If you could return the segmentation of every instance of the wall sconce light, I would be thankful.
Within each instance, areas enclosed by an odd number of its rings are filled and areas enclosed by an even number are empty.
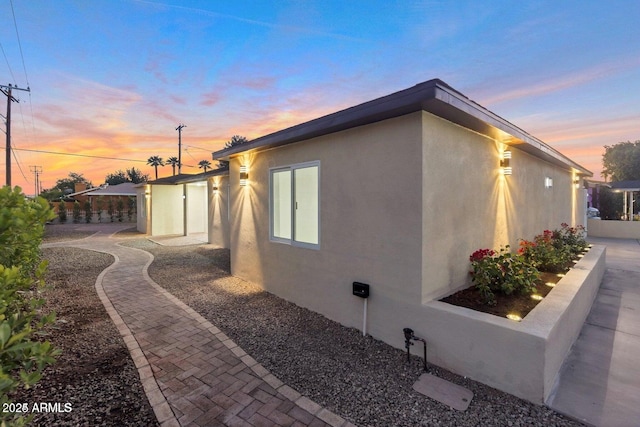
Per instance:
[[[511,153],[512,152],[508,150],[503,152],[502,157],[500,161],[500,165],[501,169],[503,175],[512,175],[512,168],[510,165]]]
[[[547,188],[552,188],[553,186],[553,179],[549,177],[545,177],[544,184],[546,189]]]
[[[218,192],[219,188],[217,184],[214,184],[212,188],[213,192],[213,194],[218,194]]]
[[[240,186],[246,186],[248,181],[249,176],[248,174],[248,170],[247,166],[243,166],[240,166]]]
[[[579,189],[580,187],[580,179],[576,178],[573,182],[574,185],[576,189]]]

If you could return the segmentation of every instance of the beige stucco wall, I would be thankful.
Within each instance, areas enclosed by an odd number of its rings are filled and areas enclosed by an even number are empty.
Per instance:
[[[209,219],[208,232],[208,242],[219,247],[230,248],[229,217],[229,193],[230,189],[229,184],[229,180],[227,176],[218,176],[208,180],[208,196],[209,200],[208,207],[208,215]],[[214,191],[214,186],[218,188]]]
[[[482,369],[477,360],[494,357],[491,346],[477,347],[474,362],[466,357],[470,350],[463,342],[451,347],[444,341],[461,339],[449,333],[447,317],[429,307],[431,301],[468,285],[468,256],[478,248],[496,248],[507,243],[517,247],[519,237],[530,239],[547,228],[559,228],[561,221],[574,225],[579,217],[582,191],[574,190],[572,173],[511,147],[513,175],[506,177],[499,173],[499,151],[504,148],[495,141],[424,112],[419,112],[282,147],[231,159],[230,165],[230,233],[232,274],[261,285],[270,292],[322,314],[347,326],[362,328],[364,302],[351,294],[352,281],[370,283],[367,333],[401,349],[404,345],[403,328],[409,326],[432,343],[432,360],[464,373]],[[320,249],[307,249],[269,241],[269,168],[311,161],[320,161]],[[503,371],[493,365],[485,380],[495,386],[508,389],[509,376],[518,370]],[[538,354],[544,353],[544,344],[539,341],[518,341],[510,332],[498,338]],[[249,186],[239,187],[239,165],[249,167]],[[521,396],[533,394],[526,384],[516,384]],[[553,188],[544,188],[545,176],[553,178]],[[533,375],[542,375],[544,367],[540,361]],[[480,332],[491,333],[491,327],[479,326]],[[452,348],[465,350],[457,354]]]
[[[420,199],[421,175],[420,112],[410,115],[322,137],[306,142],[264,152],[257,156],[232,159],[230,172],[231,194],[231,262],[233,274],[263,285],[266,289],[295,303],[319,312],[346,325],[362,327],[362,300],[352,295],[352,281],[359,281],[371,284],[373,297],[369,300],[369,321],[371,325],[380,325],[385,322],[391,302],[402,305],[420,300],[421,204]],[[320,161],[320,250],[306,249],[269,241],[269,205],[268,196],[269,168],[309,161]],[[239,165],[244,162],[249,168],[249,186],[239,187]]]
[[[183,185],[152,185],[150,194],[151,204],[151,235],[155,236],[168,235],[182,235],[184,231]]]
[[[556,229],[564,222],[571,225],[582,224],[584,191],[575,189],[572,172],[540,160],[514,147],[508,147],[512,154],[511,165],[514,173],[509,176],[502,175],[499,167],[500,153],[507,147],[489,138],[424,112],[422,118],[423,151],[422,224],[423,277],[422,302],[447,295],[470,284],[467,268],[469,255],[479,248],[497,248],[509,244],[516,250],[520,239],[531,239],[545,229]],[[545,188],[544,177],[552,177],[553,187]]]

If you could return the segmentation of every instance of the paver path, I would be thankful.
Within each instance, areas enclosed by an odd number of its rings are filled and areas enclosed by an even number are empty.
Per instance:
[[[579,336],[563,364],[555,393],[550,397],[548,405],[553,409],[596,426],[617,427],[640,426],[640,241],[629,239],[588,238],[592,242],[607,246],[607,269],[593,305]]]
[[[101,273],[96,282],[96,289],[107,311],[123,337],[138,370],[145,391],[159,422],[164,426],[320,426],[348,427],[354,425],[305,397],[272,375],[217,328],[150,279],[146,270],[153,260],[152,255],[144,251],[119,245],[120,239],[110,234],[130,226],[110,226],[100,225],[93,236],[80,240],[44,244],[43,247],[58,246],[70,246],[108,253],[115,257],[115,263]]]

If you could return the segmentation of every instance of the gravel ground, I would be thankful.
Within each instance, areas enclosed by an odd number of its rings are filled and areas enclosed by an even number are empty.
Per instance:
[[[213,323],[280,379],[315,401],[360,426],[578,426],[583,425],[542,406],[536,405],[433,366],[429,367],[433,374],[469,389],[475,394],[467,411],[457,411],[414,392],[411,387],[421,374],[422,361],[416,356],[407,364],[405,352],[370,337],[363,337],[360,331],[342,326],[318,314],[297,306],[229,275],[229,251],[206,245],[179,247],[164,247],[144,239],[128,240],[127,245],[149,251],[156,257],[149,269],[149,274],[155,281]]]
[[[71,404],[72,412],[47,413],[36,414],[31,425],[38,426],[156,426],[157,422],[141,385],[137,371],[124,342],[105,310],[95,291],[95,281],[100,272],[114,262],[111,255],[73,248],[47,248],[42,250],[43,257],[50,262],[45,281],[51,287],[46,294],[45,311],[55,310],[57,314],[57,322],[46,339],[62,352],[55,364],[48,367],[39,383],[29,390],[21,390],[11,398],[15,402],[28,403],[29,407],[44,402]],[[45,242],[83,238],[94,232],[76,231],[67,226],[47,226]]]

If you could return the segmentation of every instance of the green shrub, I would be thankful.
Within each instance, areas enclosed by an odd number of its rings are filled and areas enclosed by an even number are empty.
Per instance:
[[[88,200],[84,202],[83,208],[85,215],[85,221],[86,223],[90,223],[91,222],[92,214],[92,208],[91,204]]]
[[[542,234],[535,236],[533,241],[520,240],[520,246],[519,253],[532,263],[541,271],[556,273],[566,272],[570,268],[572,260],[587,247],[587,243],[583,236],[582,232],[584,228],[580,226],[575,228],[571,227],[563,223],[561,230],[545,230]]]
[[[136,199],[133,197],[128,197],[127,204],[127,213],[129,221],[131,221],[136,212]]]
[[[114,217],[115,207],[113,202],[113,198],[109,198],[107,205],[107,213],[110,219],[110,222],[114,222]]]
[[[79,202],[77,201],[75,201],[73,205],[73,222],[76,223],[80,222],[81,214],[81,207]]]
[[[104,206],[104,198],[103,196],[99,196],[97,199],[96,203],[96,207],[98,215],[98,222],[101,222],[102,210],[103,212]]]
[[[40,295],[44,285],[43,279],[47,263],[40,260],[39,248],[44,231],[44,224],[55,217],[45,200],[39,197],[34,200],[28,200],[17,186],[14,190],[5,185],[0,191],[0,245],[3,249],[0,253],[0,405],[4,408],[10,401],[9,394],[20,387],[28,388],[40,380],[43,369],[49,364],[53,363],[55,357],[59,352],[51,347],[50,342],[35,340],[36,336],[43,333],[43,328],[54,321],[54,314],[40,316],[39,310],[45,302]],[[1,425],[24,425],[28,420],[19,415],[2,411],[0,415]]]
[[[474,252],[470,257],[472,269],[470,273],[474,284],[486,304],[496,305],[495,292],[500,292],[508,295],[514,292],[519,292],[525,294],[534,292],[536,282],[539,278],[539,273],[533,264],[520,254],[511,254],[508,244],[498,252],[488,249],[481,249]]]
[[[573,257],[587,250],[588,244],[585,238],[585,228],[581,224],[575,227],[571,227],[565,223],[561,223],[561,230],[555,230],[554,233],[557,239],[568,248]]]
[[[64,201],[60,201],[58,205],[58,215],[60,222],[61,223],[65,223],[67,220],[67,215],[66,204]]]
[[[123,221],[124,213],[124,201],[120,198],[118,198],[116,205],[117,214],[117,218],[119,222],[122,222]]]

